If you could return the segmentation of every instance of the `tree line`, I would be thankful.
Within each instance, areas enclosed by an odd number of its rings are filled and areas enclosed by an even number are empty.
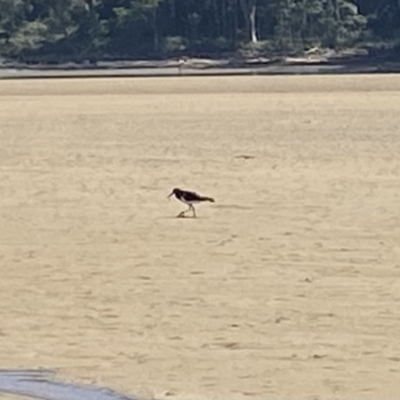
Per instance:
[[[267,54],[296,54],[313,47],[330,48],[334,49],[348,47],[366,46],[388,48],[397,48],[400,42],[400,0],[0,0],[0,55],[1,59],[36,60],[54,62],[128,58],[154,58],[187,55],[220,56],[242,48]]]

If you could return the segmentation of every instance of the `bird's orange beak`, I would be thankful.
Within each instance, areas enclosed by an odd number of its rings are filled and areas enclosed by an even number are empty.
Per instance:
[[[168,198],[170,198],[174,193],[175,192],[171,192],[167,197]]]

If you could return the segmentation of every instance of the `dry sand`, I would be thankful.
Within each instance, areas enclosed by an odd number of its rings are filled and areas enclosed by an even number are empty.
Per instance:
[[[400,391],[400,130],[400,76],[351,76],[62,80],[0,82],[0,368],[56,368],[63,379],[106,386],[129,394],[172,399],[398,399]],[[192,189],[216,198],[217,203],[199,206],[197,219],[174,219],[185,206],[165,198],[174,186]]]

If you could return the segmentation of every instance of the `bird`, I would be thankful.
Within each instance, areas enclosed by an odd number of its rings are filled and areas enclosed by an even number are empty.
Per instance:
[[[182,190],[178,188],[174,188],[168,197],[169,198],[174,195],[179,200],[184,203],[190,207],[185,211],[183,211],[176,217],[184,217],[187,212],[192,211],[194,219],[196,217],[196,213],[195,209],[193,205],[194,204],[206,201],[215,203],[215,199],[211,197],[202,196],[192,191]]]

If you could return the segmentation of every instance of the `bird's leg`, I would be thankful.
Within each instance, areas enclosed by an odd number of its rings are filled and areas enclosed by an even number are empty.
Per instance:
[[[196,214],[195,209],[193,205],[189,206],[191,207],[193,213],[193,217],[196,218]]]
[[[192,205],[189,205],[189,208],[187,210],[183,211],[180,213],[179,213],[177,217],[180,218],[180,217],[184,217],[186,213],[190,211],[192,209]]]

